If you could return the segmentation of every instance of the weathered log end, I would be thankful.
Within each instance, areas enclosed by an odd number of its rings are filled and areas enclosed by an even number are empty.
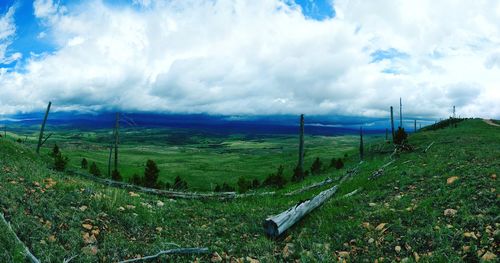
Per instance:
[[[266,235],[271,238],[275,238],[279,236],[280,235],[279,231],[278,226],[271,218],[267,218],[269,219],[264,220],[263,224],[264,230]]]

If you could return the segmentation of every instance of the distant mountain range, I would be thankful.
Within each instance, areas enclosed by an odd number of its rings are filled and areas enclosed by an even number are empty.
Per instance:
[[[121,127],[161,128],[179,128],[225,134],[237,133],[252,134],[293,134],[298,132],[299,116],[284,115],[262,116],[232,116],[197,114],[170,114],[148,113],[121,113]],[[337,135],[358,133],[361,125],[366,133],[372,134],[385,132],[385,128],[390,128],[389,119],[381,118],[335,116],[309,116],[305,115],[305,129],[307,134],[318,135]],[[73,112],[54,112],[49,115],[47,125],[62,126],[81,129],[95,129],[112,128],[114,125],[116,113],[106,112],[93,114]],[[17,126],[31,126],[41,124],[44,112],[10,115],[0,119],[0,123],[13,124]],[[412,132],[414,127],[413,120],[404,123],[408,130]],[[434,122],[430,120],[421,120],[423,126]],[[398,127],[398,121],[394,124]]]

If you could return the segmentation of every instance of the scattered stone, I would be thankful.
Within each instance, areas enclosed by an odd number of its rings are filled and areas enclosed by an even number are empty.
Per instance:
[[[256,259],[252,258],[248,256],[247,255],[246,260],[247,262],[252,263],[260,263],[260,261]]]
[[[375,229],[375,230],[379,231],[383,230],[385,226],[387,223],[380,223]]]
[[[416,252],[413,253],[415,261],[418,262],[419,262],[420,258],[419,254]]]
[[[474,232],[465,232],[463,235],[464,237],[476,239],[476,240],[478,239]]]
[[[84,205],[83,205],[79,207],[79,210],[83,212],[83,211],[87,210],[88,207]]]
[[[480,258],[484,261],[492,261],[496,259],[498,257],[495,254],[489,251],[488,251]]]
[[[444,212],[444,216],[453,217],[456,215],[457,211],[458,210],[453,209],[449,208],[451,209],[445,209]]]
[[[92,229],[92,225],[88,224],[82,224],[82,227],[88,230],[91,230]]]
[[[163,207],[164,205],[164,203],[162,201],[158,200],[157,203],[158,208],[159,207]]]
[[[369,242],[370,244],[374,242],[374,240],[375,239],[371,238],[368,240],[368,244]]]
[[[211,262],[222,262],[223,260],[221,256],[216,252],[215,251],[212,255],[211,260]]]
[[[349,257],[350,253],[347,251],[338,251],[337,253],[339,257],[344,258],[345,258]]]
[[[458,179],[460,178],[457,176],[451,176],[453,177],[449,177],[447,180],[447,184],[451,184],[457,180]]]
[[[395,251],[398,253],[400,253],[401,249],[401,246],[397,245],[399,246],[395,246]]]
[[[130,193],[129,191],[129,195],[132,197],[140,197],[140,195],[136,193],[131,191]]]
[[[493,180],[496,180],[497,176],[496,174],[492,174],[491,177]]]
[[[283,249],[282,254],[284,258],[287,258],[291,256],[289,255],[292,255],[294,251],[294,245],[291,243],[287,243]]]
[[[82,252],[87,255],[96,255],[98,251],[97,246],[87,246],[82,248]]]

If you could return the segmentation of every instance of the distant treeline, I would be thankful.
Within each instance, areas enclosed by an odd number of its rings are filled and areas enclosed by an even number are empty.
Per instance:
[[[450,118],[442,120],[436,123],[425,127],[420,130],[427,131],[429,131],[441,129],[451,127],[457,127],[458,123],[459,123],[467,119],[468,118],[451,118],[450,116]]]

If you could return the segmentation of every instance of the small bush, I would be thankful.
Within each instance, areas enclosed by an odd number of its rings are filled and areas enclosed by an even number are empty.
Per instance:
[[[118,181],[122,181],[122,179],[121,175],[118,170],[117,171],[116,169],[112,171],[111,176],[112,180]]]
[[[321,173],[322,165],[322,163],[319,157],[317,157],[311,166],[310,170],[312,175],[317,175]]]
[[[89,168],[90,175],[91,174],[95,176],[101,176],[101,172],[99,168],[97,166],[95,162],[92,162],[92,163]]]
[[[342,169],[344,166],[344,164],[341,158],[332,158],[331,160],[330,167],[335,167],[337,169]]]
[[[278,168],[277,172],[274,174],[269,175],[264,181],[262,184],[264,186],[269,186],[277,188],[283,188],[286,183],[286,180],[283,174],[284,168],[281,164]]]
[[[55,170],[60,171],[64,171],[69,160],[68,157],[63,156],[60,152],[59,154],[54,157],[54,166]]]
[[[408,135],[405,131],[404,128],[399,127],[395,135],[394,142],[397,145],[402,145],[406,144],[406,142]]]
[[[18,143],[22,143],[22,141],[19,137],[16,141]]]
[[[184,190],[188,188],[188,186],[187,182],[183,180],[180,176],[176,176],[175,181],[174,179],[173,189],[180,190]]]
[[[258,179],[253,179],[252,184],[252,188],[255,189],[259,187],[260,185],[260,183]]]
[[[55,157],[60,154],[60,149],[56,143],[53,148],[51,154],[50,152],[50,156]],[[19,138],[18,140],[20,140]]]
[[[83,158],[81,162],[81,168],[86,170],[88,167],[88,162],[86,158]]]
[[[292,177],[292,181],[294,182],[298,182],[302,181],[305,177],[306,175],[298,165],[297,167],[295,167]]]
[[[129,179],[129,183],[137,185],[142,185],[143,183],[143,179],[136,173],[131,177]]]
[[[247,180],[243,177],[239,177],[238,181],[237,183],[239,192],[242,193],[246,192],[250,189],[252,188],[252,182],[248,180]]]

